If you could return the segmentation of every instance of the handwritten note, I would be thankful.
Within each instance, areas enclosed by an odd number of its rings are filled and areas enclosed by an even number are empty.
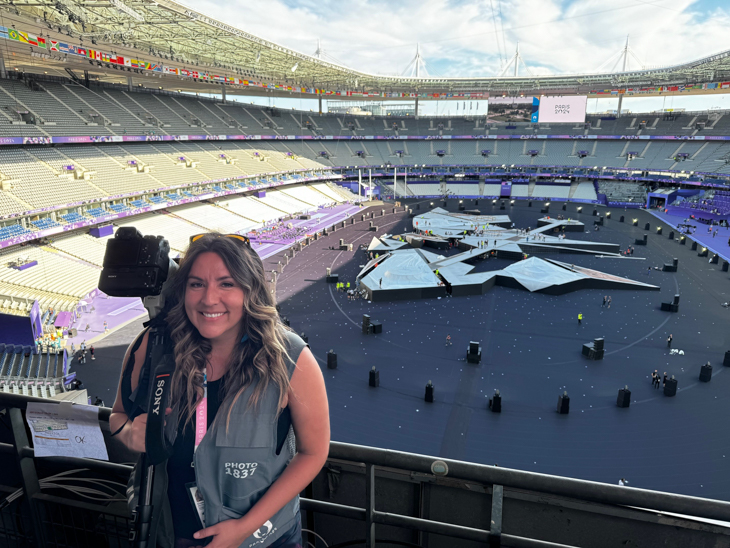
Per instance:
[[[108,455],[102,432],[99,425],[97,406],[73,404],[69,402],[53,403],[29,402],[26,411],[26,419],[30,428],[36,457],[61,456],[84,458],[91,458],[108,461]]]

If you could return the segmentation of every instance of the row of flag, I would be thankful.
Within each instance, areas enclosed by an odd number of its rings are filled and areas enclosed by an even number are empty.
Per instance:
[[[390,92],[332,91],[328,90],[260,82],[239,78],[212,74],[207,72],[175,67],[106,53],[59,41],[10,28],[0,26],[0,38],[16,41],[50,51],[83,57],[91,60],[160,73],[188,77],[209,82],[277,90],[325,96],[352,97],[444,99],[488,99],[489,92],[412,93]],[[632,88],[619,88],[590,91],[588,95],[612,95],[666,92],[679,92],[698,89],[706,90],[730,88],[730,82],[718,82],[716,83],[694,84]]]

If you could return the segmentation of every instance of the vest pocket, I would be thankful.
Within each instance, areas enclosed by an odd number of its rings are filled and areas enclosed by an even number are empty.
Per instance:
[[[243,416],[233,413],[231,417],[227,434],[224,419],[218,427],[216,435],[216,446],[223,447],[260,448],[269,447],[273,447],[274,443],[274,435],[275,415],[271,414],[254,414],[250,412]]]

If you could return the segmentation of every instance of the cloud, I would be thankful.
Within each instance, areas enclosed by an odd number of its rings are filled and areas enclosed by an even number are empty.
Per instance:
[[[608,3],[603,0],[401,0],[397,2],[378,0],[352,2],[329,0],[197,0],[194,5],[197,10],[256,35],[307,54],[313,54],[320,38],[328,59],[357,70],[378,74],[402,74],[415,56],[417,42],[431,75],[457,77],[493,76],[498,73],[504,60],[511,57],[518,41],[521,55],[534,74],[593,72],[601,65],[610,70],[615,63],[604,63],[621,51],[629,34],[631,47],[644,64],[653,66],[682,63],[723,50],[730,17],[724,8],[708,8],[701,0],[618,0]],[[638,68],[636,60],[630,59],[629,68]],[[499,20],[500,5],[503,19]]]

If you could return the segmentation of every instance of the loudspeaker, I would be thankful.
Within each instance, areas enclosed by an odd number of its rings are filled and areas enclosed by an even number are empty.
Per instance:
[[[712,377],[712,367],[709,363],[707,364],[702,366],[700,371],[699,380],[702,382],[710,382],[710,381]]]
[[[459,211],[464,211],[465,209],[465,205],[460,203],[458,207]]]
[[[678,260],[679,259],[675,258],[673,260],[673,264],[676,268],[678,265]]]
[[[656,232],[658,236],[662,234],[662,227],[658,227]]]
[[[557,407],[557,412],[560,414],[569,414],[569,405],[570,399],[567,392],[559,396]]]
[[[619,389],[618,394],[617,402],[617,406],[621,408],[628,408],[630,405],[630,399],[631,393],[627,387],[623,389]]]
[[[567,204],[564,203],[562,206],[562,210],[565,211],[567,210]]]
[[[604,338],[597,338],[595,339],[594,340],[594,349],[598,351],[603,350],[604,346]]]
[[[677,391],[677,385],[678,381],[673,378],[669,378],[666,382],[664,386],[664,395],[670,397],[675,396]]]
[[[330,350],[327,354],[327,368],[330,369],[337,369],[337,354],[332,350]]]
[[[692,251],[696,251],[697,249],[697,245],[698,245],[696,241],[693,241],[692,244],[691,249]]]
[[[326,277],[326,283],[338,283],[339,279],[338,274],[331,274]]]
[[[374,334],[378,334],[382,333],[382,322],[378,321],[371,321],[370,326],[372,328],[370,332]]]
[[[619,222],[623,223],[625,219],[624,216],[620,216]]]
[[[481,354],[482,352],[478,342],[470,341],[469,346],[467,350],[467,363],[480,363],[481,359]]]
[[[363,334],[368,334],[370,325],[370,316],[366,314],[363,315],[362,324],[362,330]]]
[[[532,207],[532,202],[530,201],[528,201],[528,207]]]
[[[724,355],[723,366],[730,367],[730,350],[728,351],[726,351],[725,355]]]
[[[363,213],[361,216],[361,221],[364,221],[365,220],[365,216]]]
[[[672,304],[677,305],[679,304],[680,296],[679,294],[675,294]]]
[[[701,257],[707,257],[708,255],[708,249],[706,248],[704,248],[698,252],[698,256]]]
[[[721,271],[726,272],[728,272],[729,268],[730,265],[729,265],[728,261],[723,261],[721,269]]]
[[[434,387],[431,381],[429,381],[425,388],[425,401],[429,403],[433,403],[434,399]]]
[[[650,223],[646,223],[644,229],[645,230],[650,230]]]
[[[594,209],[592,213],[593,216],[598,216],[598,212],[597,209]]]
[[[489,399],[489,408],[492,412],[497,413],[501,413],[501,396],[498,390],[493,397]]]
[[[719,256],[716,254],[715,254],[710,261],[710,264],[718,264],[719,260]]]
[[[670,231],[670,232],[668,236],[669,239],[672,240],[674,239],[674,235],[675,235],[674,231]]]
[[[369,373],[369,386],[372,387],[378,387],[379,385],[379,371],[376,370],[375,366],[373,366]]]
[[[686,238],[685,236],[681,236],[680,239],[680,245],[686,245]]]

